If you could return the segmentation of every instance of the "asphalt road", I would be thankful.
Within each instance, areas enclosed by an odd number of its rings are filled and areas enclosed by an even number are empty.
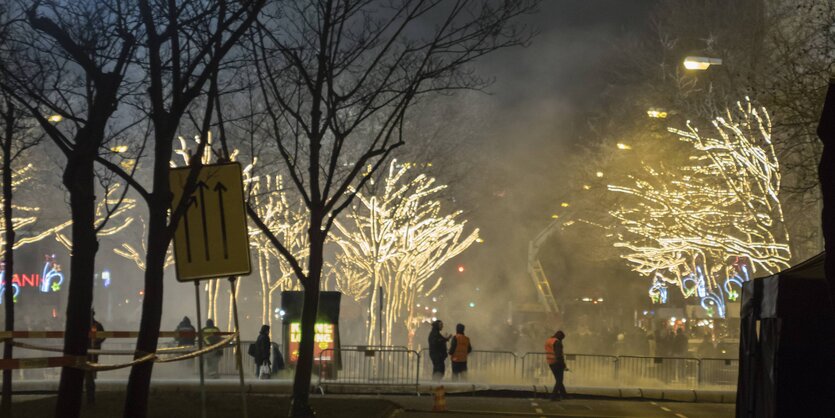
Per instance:
[[[570,399],[559,402],[551,402],[546,399],[520,398],[492,398],[463,396],[446,398],[447,413],[443,417],[493,417],[508,418],[512,417],[527,418],[550,417],[651,418],[721,418],[734,416],[734,404],[659,402],[640,400]],[[384,396],[403,407],[405,411],[395,414],[397,418],[436,418],[440,415],[432,412],[433,396]]]

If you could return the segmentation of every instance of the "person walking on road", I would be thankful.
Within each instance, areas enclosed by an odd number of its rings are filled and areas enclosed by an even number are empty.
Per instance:
[[[553,336],[546,340],[545,347],[547,361],[555,379],[555,384],[554,389],[550,397],[551,401],[559,401],[563,398],[567,397],[567,393],[563,383],[564,377],[564,372],[567,370],[562,342],[565,337],[564,331],[558,330]]]
[[[437,320],[431,323],[432,329],[428,337],[428,341],[430,356],[430,358],[433,364],[433,381],[441,381],[445,373],[445,360],[447,356],[447,348],[446,343],[451,337],[450,335],[444,336],[440,333],[443,328],[443,321]]]
[[[265,365],[271,367],[270,355],[271,353],[271,344],[269,334],[270,327],[267,325],[262,325],[261,329],[255,343],[253,351],[253,355],[256,368],[255,374],[256,378],[261,378],[262,372],[262,366]],[[269,373],[268,375],[264,377],[269,377]]]
[[[90,370],[85,370],[85,389],[87,393],[87,402],[90,406],[95,403],[95,392],[96,388],[95,381],[97,375],[96,371]],[[91,324],[90,329],[92,333],[104,332],[105,330],[102,324],[95,319],[95,310],[91,310]],[[105,339],[104,337],[95,336],[91,341],[90,348],[96,350],[100,350]],[[88,355],[88,360],[93,363],[97,363],[99,358],[99,354]]]
[[[220,377],[219,370],[219,363],[223,353],[223,349],[219,349],[203,354],[201,357],[205,359],[206,374],[208,378],[217,379]],[[223,339],[218,333],[220,333],[220,329],[215,326],[213,319],[207,319],[206,324],[202,331],[204,345],[207,346],[217,344]]]
[[[468,354],[472,351],[472,346],[468,337],[464,335],[465,326],[460,323],[456,325],[456,335],[452,339],[450,345],[449,353],[451,357],[452,371],[452,380],[457,381],[460,379],[466,381],[467,363]]]

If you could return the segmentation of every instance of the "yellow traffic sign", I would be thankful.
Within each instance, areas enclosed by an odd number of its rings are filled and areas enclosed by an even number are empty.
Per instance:
[[[199,174],[194,192],[188,198],[187,209],[179,221],[174,237],[174,249],[177,277],[177,281],[189,281],[237,275],[248,275],[251,271],[246,215],[244,208],[242,172],[239,162],[203,166]],[[173,197],[172,208],[176,208],[182,198],[190,167],[172,168],[170,179],[170,184]]]

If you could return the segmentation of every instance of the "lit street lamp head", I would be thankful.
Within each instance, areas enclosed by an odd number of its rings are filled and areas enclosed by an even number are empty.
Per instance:
[[[712,65],[722,65],[722,60],[718,58],[714,58],[695,56],[689,56],[684,59],[683,65],[686,69],[691,70],[699,70],[701,71],[706,70]]]

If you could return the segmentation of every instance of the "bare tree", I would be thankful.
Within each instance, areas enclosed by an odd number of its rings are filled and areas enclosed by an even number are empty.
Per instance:
[[[314,328],[322,276],[324,244],[336,218],[352,201],[355,195],[395,149],[404,144],[403,127],[407,112],[420,96],[445,91],[482,87],[488,82],[475,76],[466,64],[498,49],[525,44],[530,35],[510,22],[514,18],[533,9],[534,3],[529,1],[445,2],[434,0],[364,1],[321,0],[313,2],[290,2],[277,5],[262,21],[254,40],[258,77],[268,120],[267,135],[273,138],[288,172],[287,177],[309,210],[308,240],[310,248],[306,269],[259,218],[255,208],[249,206],[248,211],[253,220],[292,267],[304,290],[300,355],[295,374],[291,411],[291,416],[312,416],[308,396],[312,365]]]
[[[147,111],[153,128],[153,156],[152,175],[153,187],[150,191],[135,182],[130,174],[108,161],[100,161],[134,187],[147,202],[149,210],[147,248],[145,266],[143,307],[137,346],[137,357],[156,351],[162,314],[163,288],[163,276],[167,251],[179,220],[186,208],[185,199],[167,215],[172,200],[169,179],[175,139],[183,117],[188,114],[203,139],[208,135],[219,90],[217,79],[228,53],[237,45],[240,38],[251,26],[266,0],[225,1],[193,0],[179,3],[163,1],[138,0],[138,9],[144,33],[140,65],[148,75]],[[153,363],[145,362],[132,366],[124,409],[124,417],[143,417],[147,415],[148,396]],[[185,186],[184,195],[190,195],[194,189],[202,160],[195,158],[192,162],[192,169]],[[190,112],[194,103],[203,94],[202,117],[194,117]],[[197,155],[202,153],[207,140],[198,144]]]
[[[2,128],[2,139],[0,139],[0,152],[2,152],[2,194],[3,228],[2,269],[5,280],[3,291],[3,300],[5,312],[5,331],[14,331],[15,327],[14,293],[12,279],[14,275],[14,250],[19,244],[16,238],[16,228],[23,222],[14,215],[13,195],[14,190],[21,179],[15,179],[17,172],[13,167],[23,152],[39,143],[40,136],[30,136],[32,128],[24,110],[18,107],[8,94],[0,92],[0,128]],[[12,376],[12,371],[8,369],[3,371],[3,381],[2,398],[0,410],[7,414],[11,414]],[[10,338],[4,343],[3,359],[11,359],[13,354],[13,342]],[[36,218],[29,217],[33,223]]]
[[[67,158],[62,181],[69,192],[72,218],[72,242],[74,250],[71,255],[70,284],[64,345],[64,355],[82,358],[86,355],[89,342],[88,333],[90,329],[94,262],[98,247],[97,233],[107,222],[96,223],[95,182],[95,162],[104,143],[119,131],[111,125],[111,119],[126,92],[125,83],[130,60],[136,45],[137,20],[127,11],[131,9],[130,1],[114,0],[92,4],[53,2],[24,2],[16,26],[15,38],[5,43],[4,55],[14,59],[4,59],[2,88],[26,110]],[[63,367],[55,416],[78,417],[80,410],[84,371],[74,367]],[[48,115],[57,114],[66,121],[60,128],[49,121]],[[123,14],[115,14],[112,10],[122,10]]]

